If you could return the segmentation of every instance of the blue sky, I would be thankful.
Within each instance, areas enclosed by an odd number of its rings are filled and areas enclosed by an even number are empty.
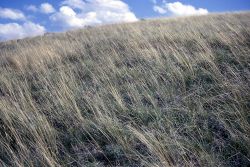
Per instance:
[[[250,10],[250,0],[178,0],[180,1],[172,0],[0,0],[0,40],[5,40],[21,38],[31,36],[42,35],[47,32],[56,32],[65,31],[70,29],[81,28],[85,26],[124,22],[131,22],[136,21],[142,18],[167,17],[176,16],[201,15],[217,12],[222,12],[245,11]]]

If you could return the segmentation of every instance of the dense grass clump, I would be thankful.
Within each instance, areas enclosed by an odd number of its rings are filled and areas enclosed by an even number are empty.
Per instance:
[[[127,24],[109,25],[21,40],[14,40],[0,43],[0,166],[150,166],[245,166],[250,166],[250,13],[237,13],[235,14],[224,14],[152,20]]]

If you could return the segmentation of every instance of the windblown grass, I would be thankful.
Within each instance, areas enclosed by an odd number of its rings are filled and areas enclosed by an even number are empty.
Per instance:
[[[28,39],[4,42],[0,43],[0,166],[124,166],[246,166],[250,166],[250,13],[237,13],[179,18],[149,20],[127,24],[109,25]]]

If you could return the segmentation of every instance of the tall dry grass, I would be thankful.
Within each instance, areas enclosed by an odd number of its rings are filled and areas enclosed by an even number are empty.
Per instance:
[[[98,166],[208,166],[250,166],[250,38],[250,13],[236,13],[234,14],[218,14],[196,17],[149,20],[128,24],[109,25],[63,33],[20,40],[16,40],[0,43],[0,166]]]

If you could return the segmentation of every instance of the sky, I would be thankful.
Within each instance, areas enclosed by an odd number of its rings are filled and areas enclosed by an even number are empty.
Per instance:
[[[0,41],[30,37],[44,34],[48,32],[59,32],[91,26],[114,23],[129,22],[134,22],[143,19],[159,17],[173,17],[195,15],[206,15],[210,13],[243,11],[250,11],[250,0],[178,0],[180,1],[172,0],[0,0]]]

